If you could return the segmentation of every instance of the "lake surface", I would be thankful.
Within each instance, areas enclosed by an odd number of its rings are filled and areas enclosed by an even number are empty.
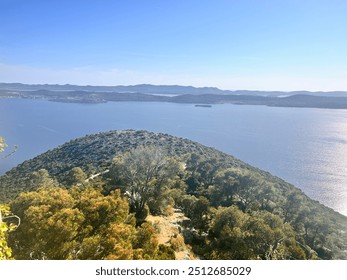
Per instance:
[[[308,108],[287,108],[225,104],[215,105],[211,108],[196,107],[192,104],[150,103],[136,102],[112,102],[100,104],[80,104],[58,103],[41,100],[13,99],[0,99],[0,136],[5,138],[10,147],[16,144],[20,147],[14,155],[0,162],[0,175],[15,165],[77,137],[108,130],[141,129],[157,132],[162,132],[181,137],[187,138],[218,149],[234,156],[252,165],[267,171],[299,187],[310,197],[342,213],[347,216],[347,110],[316,109]]]

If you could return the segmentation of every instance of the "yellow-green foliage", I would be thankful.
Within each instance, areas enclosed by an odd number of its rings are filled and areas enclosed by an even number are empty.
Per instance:
[[[76,187],[69,190],[56,187],[42,187],[35,191],[21,194],[10,204],[13,211],[22,218],[21,226],[10,235],[9,243],[12,245],[14,257],[18,259],[132,259],[136,258],[141,259],[154,259],[159,248],[155,238],[153,227],[146,224],[139,228],[135,228],[135,220],[129,213],[129,208],[126,199],[121,197],[118,189],[105,197],[100,190],[89,187],[83,189]]]
[[[6,146],[5,140],[1,137],[0,138],[0,152],[3,152]]]
[[[8,233],[13,227],[2,221],[2,218],[10,214],[9,208],[7,206],[0,204],[0,260],[2,260],[11,259],[12,253],[12,249],[8,246],[7,241]]]
[[[1,219],[9,213],[9,208],[4,205],[0,205],[0,260],[9,259],[11,258],[11,255],[12,251],[10,247],[8,247],[7,240],[7,236],[9,229],[8,225],[4,222]],[[0,139],[0,152],[3,152],[6,146],[6,144],[3,138],[1,136]]]

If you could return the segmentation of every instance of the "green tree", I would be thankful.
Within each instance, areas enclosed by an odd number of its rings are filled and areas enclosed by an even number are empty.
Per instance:
[[[267,211],[255,211],[250,216],[244,226],[244,230],[248,233],[245,238],[247,245],[251,248],[257,259],[306,259],[307,257],[305,252],[301,246],[297,241],[297,235],[293,229],[289,224],[285,224],[281,218],[277,215],[275,215]]]
[[[224,207],[231,206],[235,201],[235,197],[240,188],[239,182],[236,178],[237,170],[235,169],[229,168],[220,171],[216,173],[213,186],[212,184],[208,189],[208,195],[213,206],[226,206]]]
[[[86,184],[85,180],[87,179],[87,176],[83,170],[79,167],[74,167],[68,172],[65,179],[65,183],[69,186],[79,185],[78,186],[84,185]]]
[[[245,233],[242,229],[246,219],[247,219],[247,215],[245,214],[235,206],[231,206],[227,208],[219,208],[216,213],[211,225],[209,236],[210,242],[206,254],[208,259],[252,259],[252,255],[244,239]]]
[[[285,224],[279,216],[266,211],[255,211],[250,214],[242,212],[235,205],[227,208],[218,208],[210,229],[210,238],[209,249],[207,254],[209,258],[216,259],[304,259],[312,257],[305,252],[305,245],[298,242],[298,236],[289,224]]]
[[[198,196],[202,195],[206,195],[206,192],[209,187],[214,185],[215,179],[218,172],[220,170],[225,166],[225,161],[224,161],[217,157],[195,154],[197,153],[192,153],[186,164],[186,168],[187,174],[186,183],[188,186],[187,192],[194,195]]]
[[[167,157],[165,152],[160,148],[152,146],[146,147],[141,146],[115,158],[110,169],[109,175],[112,179],[113,183],[121,187],[128,197],[131,212],[135,213],[137,224],[140,225],[144,220],[148,213],[147,206],[152,214],[163,214],[169,205],[170,207],[170,199],[168,193],[169,188],[174,185],[181,171],[181,166],[175,159]]]
[[[56,185],[58,184],[50,175],[48,171],[45,169],[41,169],[39,170],[34,172],[30,174],[30,175],[26,182],[26,188],[30,190],[34,190],[41,187],[46,187]]]
[[[199,230],[200,232],[207,231],[207,228],[209,220],[209,207],[210,203],[208,199],[204,197],[200,197],[199,199],[194,202],[191,206],[191,213],[189,217],[190,219],[191,217],[191,222],[192,226]]]

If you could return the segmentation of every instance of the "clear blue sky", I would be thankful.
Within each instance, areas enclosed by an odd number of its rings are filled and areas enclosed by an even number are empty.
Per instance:
[[[347,0],[174,0],[0,0],[0,82],[44,83],[108,85],[149,83],[156,84],[175,84],[199,86],[214,86],[225,89],[294,90],[347,90]]]

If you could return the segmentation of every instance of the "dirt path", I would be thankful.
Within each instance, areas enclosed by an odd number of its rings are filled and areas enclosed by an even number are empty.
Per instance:
[[[175,249],[175,254],[176,260],[194,260],[199,259],[192,251],[189,246],[184,243],[184,239],[180,232],[181,227],[180,222],[187,219],[183,214],[178,212],[174,212],[171,216],[154,216],[150,215],[147,217],[147,221],[151,222],[158,231],[157,237],[159,244],[170,245],[176,241],[181,245],[176,247],[179,247]]]

